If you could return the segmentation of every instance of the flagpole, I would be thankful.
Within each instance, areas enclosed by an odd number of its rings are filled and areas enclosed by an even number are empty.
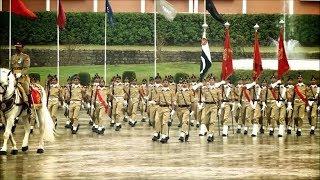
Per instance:
[[[59,42],[59,25],[57,25],[57,78],[59,83],[60,75],[60,68],[59,70],[60,66],[59,68],[60,64],[59,49],[60,48],[59,45],[60,47]],[[59,10],[59,0],[57,0],[57,16],[58,18]]]
[[[107,41],[106,34],[107,30],[106,32],[107,24],[107,14],[105,11],[105,21],[104,36],[104,79],[106,83],[107,76],[106,57],[106,51]]]
[[[8,64],[9,69],[11,69],[11,50],[12,52],[11,48],[12,44],[11,43],[11,38],[12,34],[11,36],[12,26],[12,22],[11,24],[12,18],[12,9],[11,11],[12,7],[11,8],[12,4],[11,0],[9,2],[9,59],[8,57],[9,63],[8,61],[9,66]]]
[[[154,78],[157,74],[157,69],[156,65],[157,61],[157,21],[156,17],[157,19],[156,10],[157,12],[156,5],[156,0],[154,0]]]
[[[206,24],[206,0],[204,0],[204,7],[203,11],[204,19],[204,24]]]

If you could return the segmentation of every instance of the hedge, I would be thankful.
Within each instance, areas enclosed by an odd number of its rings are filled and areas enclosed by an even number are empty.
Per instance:
[[[153,42],[153,15],[145,13],[115,13],[115,19],[116,23],[114,28],[107,27],[107,45],[151,45]],[[230,31],[233,47],[251,46],[253,39],[253,27],[257,22],[260,27],[260,37],[261,45],[268,45],[272,42],[271,39],[277,39],[279,31],[279,21],[284,16],[280,14],[274,14],[238,15],[224,15],[224,18],[231,23]],[[198,45],[202,32],[203,16],[200,14],[178,14],[173,22],[166,21],[163,16],[158,16],[158,43],[164,45]],[[104,13],[70,13],[67,13],[67,25],[65,30],[61,31],[60,36],[60,40],[61,44],[104,44]],[[56,44],[56,16],[55,12],[37,12],[38,19],[33,21],[17,16],[13,16],[12,21],[12,41],[18,40],[28,44]],[[320,44],[320,15],[293,15],[286,18],[287,22],[286,34],[287,38],[295,39],[299,41],[301,45],[316,46]],[[208,37],[211,43],[217,45],[223,45],[224,33],[223,26],[215,21],[208,15],[207,19],[209,27],[208,32]],[[0,12],[0,44],[8,44],[8,12]]]

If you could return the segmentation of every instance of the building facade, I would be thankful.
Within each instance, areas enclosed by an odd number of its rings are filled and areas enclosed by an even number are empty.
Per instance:
[[[214,2],[218,11],[223,14],[254,14],[261,13],[272,14],[276,13],[299,14],[320,14],[320,0],[214,0]],[[154,11],[154,0],[109,0],[114,12],[134,12],[149,13]],[[70,12],[103,12],[105,8],[105,0],[62,0],[65,11]],[[166,0],[171,3],[179,13],[202,13],[204,8],[204,0]],[[56,11],[57,4],[57,0],[22,0],[28,8],[35,12],[46,11]],[[9,7],[9,0],[0,0],[0,11],[8,11]]]

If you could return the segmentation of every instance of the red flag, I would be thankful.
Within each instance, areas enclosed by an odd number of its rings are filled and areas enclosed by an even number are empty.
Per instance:
[[[283,28],[281,28],[280,33],[279,41],[278,54],[278,79],[281,79],[284,74],[290,69],[288,62],[288,61],[285,50],[284,45],[283,32]]]
[[[230,44],[230,39],[229,30],[230,29],[226,28],[226,35],[224,45],[223,59],[222,66],[222,74],[221,79],[224,80],[228,79],[233,73],[234,72],[233,68],[232,57],[232,50]]]
[[[27,8],[21,0],[12,0],[12,4],[11,11],[16,14],[22,16],[29,18],[33,20],[37,18],[37,16],[31,11]]]
[[[262,65],[261,57],[259,47],[259,45],[258,34],[256,30],[255,35],[254,49],[253,58],[254,59],[253,66],[253,80],[255,81],[261,74],[263,70]]]
[[[57,19],[57,25],[60,26],[58,27],[62,29],[65,28],[66,24],[66,16],[62,5],[61,0],[59,0],[59,7]]]

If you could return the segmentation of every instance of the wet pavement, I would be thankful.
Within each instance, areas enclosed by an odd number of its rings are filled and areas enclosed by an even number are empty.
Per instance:
[[[36,153],[38,134],[37,128],[31,136],[29,146],[29,152],[25,153],[21,151],[21,147],[23,131],[23,126],[19,124],[15,136],[19,148],[19,155],[0,156],[0,179],[129,179],[320,179],[320,138],[318,128],[315,136],[310,136],[306,127],[301,137],[291,135],[280,138],[276,137],[270,137],[266,134],[253,138],[245,135],[231,134],[226,138],[216,135],[214,143],[208,144],[205,137],[199,137],[196,128],[192,127],[191,136],[188,143],[179,143],[178,138],[178,128],[175,123],[170,130],[171,136],[167,145],[151,141],[152,130],[147,123],[139,123],[133,128],[125,124],[119,133],[108,127],[104,135],[99,135],[92,133],[88,124],[88,117],[84,113],[80,121],[81,125],[78,134],[74,135],[68,130],[64,129],[65,118],[61,114],[55,143],[46,143],[45,153],[40,155]],[[1,146],[3,142],[1,134]]]

